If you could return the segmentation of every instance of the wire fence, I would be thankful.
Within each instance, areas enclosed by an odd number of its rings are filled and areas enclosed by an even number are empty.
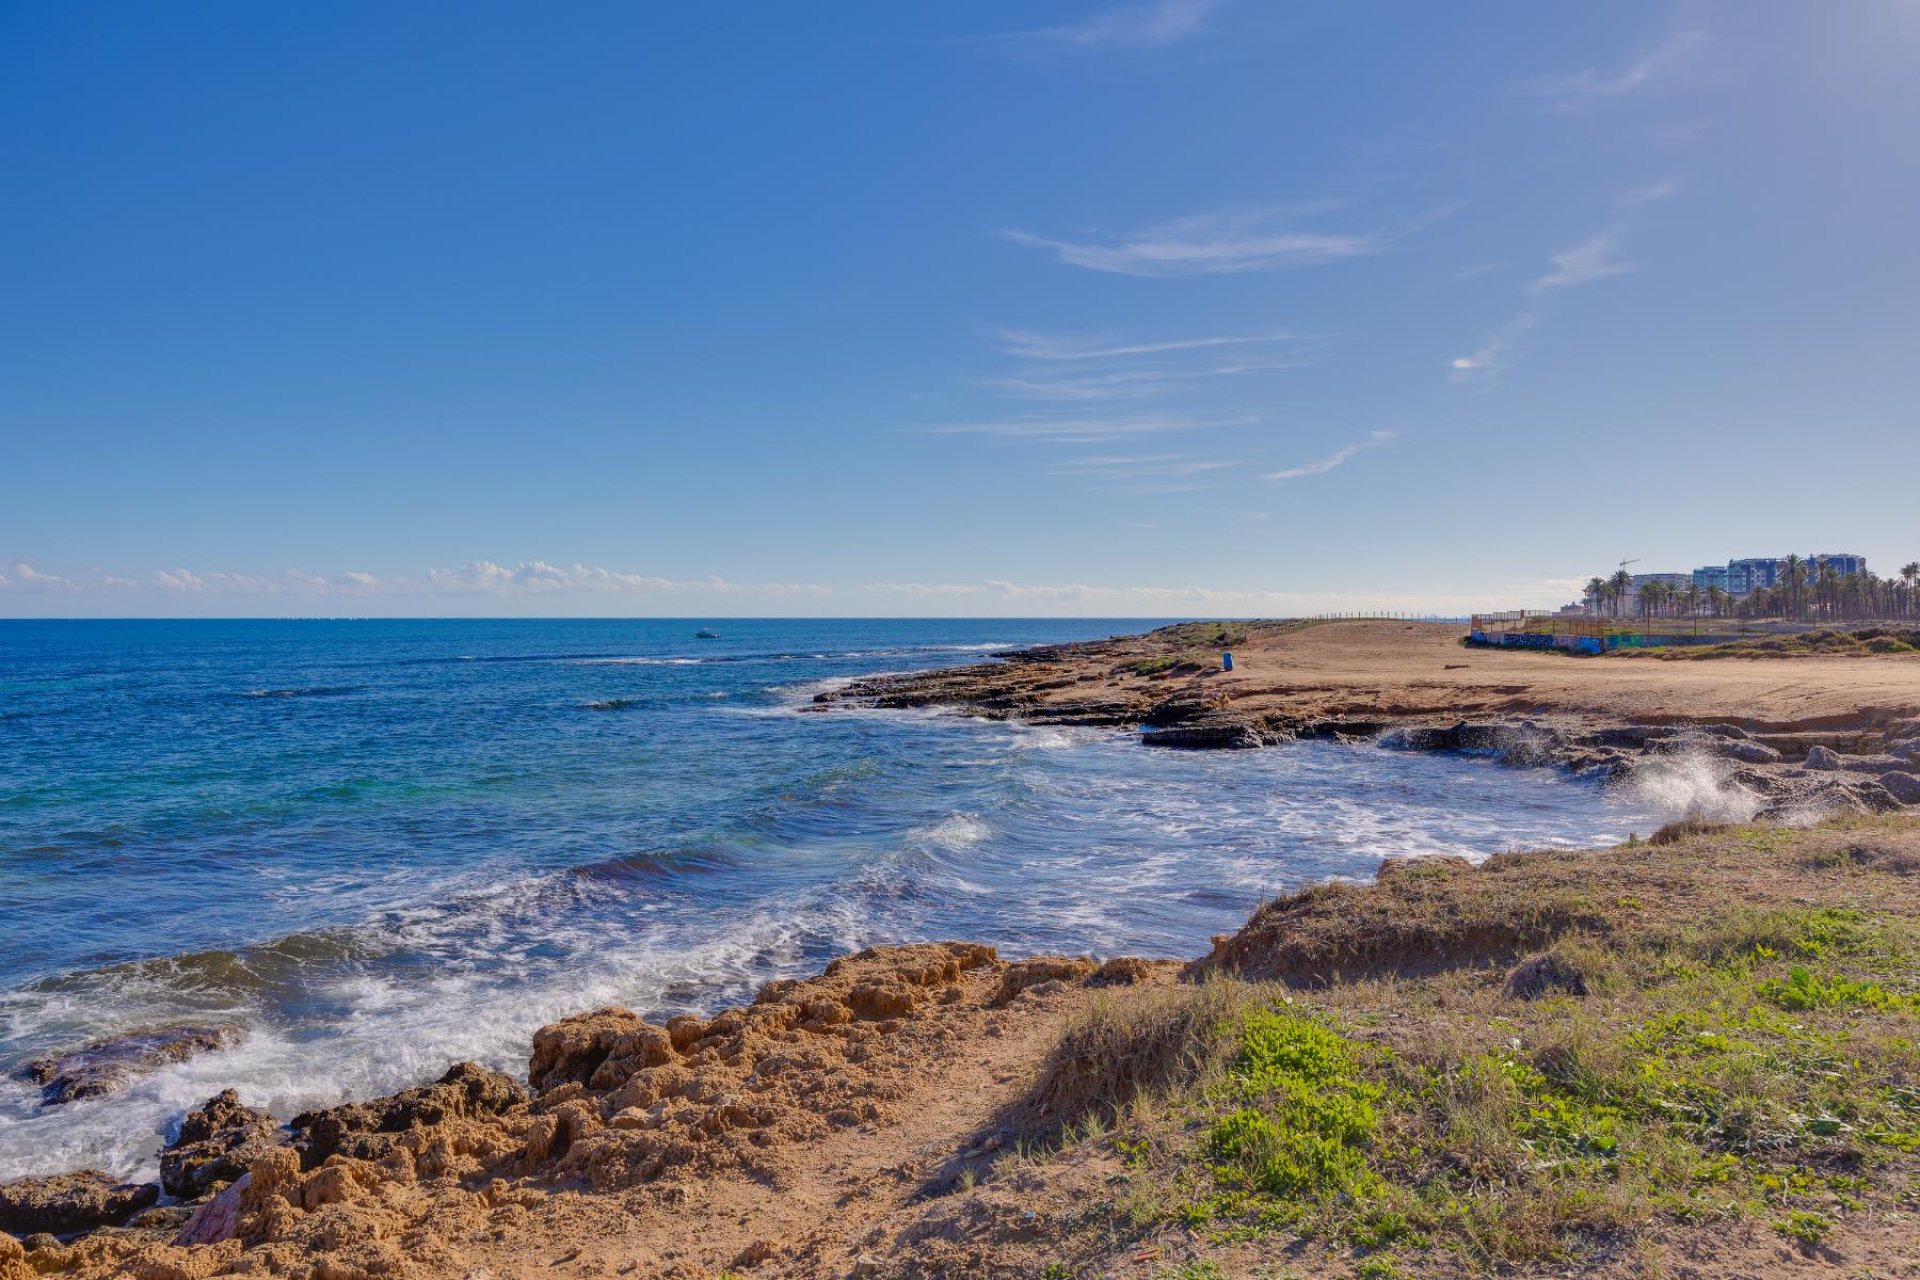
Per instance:
[[[1758,619],[1702,616],[1634,618],[1608,618],[1603,616],[1536,613],[1528,611],[1507,611],[1473,615],[1469,623],[1474,632],[1523,634],[1604,639],[1627,636],[1710,637],[1731,639],[1798,634],[1833,628],[1836,623],[1823,620]],[[1864,621],[1844,624],[1850,630],[1872,624]]]
[[[1308,615],[1301,617],[1298,621],[1325,622],[1402,621],[1429,623],[1465,624],[1470,621],[1469,615],[1445,615],[1425,613],[1387,611],[1383,612],[1345,612]]]

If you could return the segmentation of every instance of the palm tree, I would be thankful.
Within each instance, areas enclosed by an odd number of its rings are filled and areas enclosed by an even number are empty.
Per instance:
[[[1690,582],[1684,593],[1685,608],[1688,615],[1698,617],[1701,605],[1705,593],[1698,582]]]
[[[1863,568],[1856,574],[1848,576],[1855,598],[1855,616],[1865,618],[1880,617],[1879,602],[1880,579],[1869,570]]]
[[[1838,576],[1830,562],[1823,558],[1818,558],[1813,563],[1812,568],[1815,610],[1816,614],[1831,619],[1837,611],[1838,599]]]
[[[1916,592],[1920,592],[1920,561],[1913,561],[1903,566],[1899,573],[1906,586],[1907,599],[1903,603],[1905,612],[1912,612]]]
[[[1791,554],[1785,558],[1779,582],[1786,588],[1788,611],[1796,618],[1801,617],[1800,596],[1809,576],[1807,566],[1803,559],[1796,554]]]
[[[1632,589],[1632,575],[1627,572],[1625,568],[1621,566],[1609,580],[1613,595],[1615,617],[1619,617],[1621,605]]]
[[[1638,593],[1642,616],[1649,619],[1653,617],[1664,601],[1668,592],[1668,587],[1657,579],[1643,584]]]
[[[1608,585],[1606,580],[1597,576],[1589,579],[1585,587],[1584,592],[1590,611],[1597,616],[1601,611],[1601,604],[1607,593]]]

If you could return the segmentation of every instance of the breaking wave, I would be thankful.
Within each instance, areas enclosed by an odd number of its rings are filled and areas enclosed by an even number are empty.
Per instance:
[[[1717,822],[1747,822],[1757,815],[1766,803],[1762,796],[1730,778],[1726,763],[1701,751],[1690,751],[1673,754],[1650,756],[1639,761],[1623,788],[1639,806],[1671,819],[1694,818]]]

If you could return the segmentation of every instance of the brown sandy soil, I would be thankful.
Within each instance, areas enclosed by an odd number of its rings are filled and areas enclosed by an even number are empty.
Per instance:
[[[1647,724],[1729,722],[1751,729],[1791,730],[1869,725],[1920,714],[1920,660],[1900,657],[1848,658],[1823,657],[1752,663],[1649,664],[1612,656],[1589,660],[1529,651],[1461,647],[1459,627],[1416,623],[1335,623],[1253,638],[1251,649],[1235,651],[1235,672],[1208,678],[1207,686],[1250,708],[1292,713],[1305,702],[1318,718],[1336,718],[1373,705],[1394,716],[1477,715],[1564,716],[1613,723]]]
[[[1920,1276],[1919,1157],[1882,1133],[1907,1124],[1920,1082],[1920,820],[1884,815],[1810,829],[1701,827],[1610,850],[1499,855],[1477,870],[1452,860],[1389,864],[1376,886],[1325,885],[1271,903],[1201,963],[1001,961],[983,946],[931,944],[861,953],[809,981],[774,983],[749,1008],[655,1027],[619,1010],[554,1023],[536,1038],[529,1073],[535,1096],[473,1076],[412,1095],[405,1125],[380,1106],[348,1108],[252,1161],[249,1177],[200,1208],[176,1245],[173,1226],[0,1249],[0,1279],[53,1275],[185,1280],[217,1274],[484,1280],[530,1277],[1137,1277],[1148,1280],[1313,1276]],[[1335,1196],[1221,1201],[1205,1133],[1224,1105],[1239,1019],[1264,1008],[1338,1029],[1376,1057],[1389,1124],[1360,1150],[1384,1178],[1371,1193],[1432,1219],[1421,1235],[1355,1244],[1353,1207]],[[1574,1092],[1640,1088],[1651,1063],[1694,1070],[1685,1037],[1671,1062],[1632,1035],[1680,1016],[1725,1019],[1712,1044],[1754,1035],[1761,1058],[1686,1086],[1751,1090],[1735,1130],[1622,1119],[1623,1164],[1541,1160],[1534,1105],[1400,1110],[1392,1080],[1469,1079],[1486,1054],[1514,1054]],[[1777,992],[1791,965],[1875,983],[1873,1000],[1781,1015]],[[1813,1243],[1775,1226],[1797,1212],[1821,1224]],[[1805,1124],[1838,1106],[1850,1124]]]
[[[1771,661],[1653,663],[1615,655],[1590,659],[1522,650],[1463,647],[1460,625],[1370,621],[1363,622],[1234,624],[1232,673],[1219,670],[1218,624],[1188,624],[1134,637],[1036,650],[1000,666],[985,665],[855,685],[851,695],[903,700],[975,702],[988,711],[1051,719],[1110,710],[1113,723],[1153,723],[1155,709],[1187,702],[1243,719],[1290,727],[1349,721],[1453,720],[1487,717],[1561,720],[1580,725],[1732,723],[1753,730],[1791,731],[1870,728],[1920,714],[1920,658],[1811,656]]]

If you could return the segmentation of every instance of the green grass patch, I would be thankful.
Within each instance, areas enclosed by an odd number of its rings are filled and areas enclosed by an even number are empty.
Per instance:
[[[1206,1141],[1222,1184],[1250,1189],[1271,1197],[1312,1200],[1368,1198],[1378,1193],[1381,1181],[1367,1164],[1366,1152],[1378,1132],[1380,1087],[1359,1077],[1356,1046],[1328,1028],[1288,1011],[1267,1009],[1250,1012],[1241,1020],[1239,1052],[1231,1068],[1229,1090],[1240,1105],[1211,1124]]]
[[[1449,1034],[1408,1053],[1346,1031],[1327,1013],[1271,1002],[1240,1010],[1220,1028],[1221,1067],[1187,1100],[1197,1113],[1183,1160],[1198,1175],[1176,1216],[1222,1241],[1291,1233],[1373,1257],[1391,1250],[1444,1248],[1488,1266],[1563,1258],[1596,1238],[1658,1218],[1690,1223],[1731,1216],[1770,1221],[1799,1240],[1858,1207],[1875,1163],[1920,1150],[1920,1003],[1903,988],[1914,977],[1902,923],[1843,906],[1734,912],[1680,934],[1649,934],[1645,949],[1611,957],[1605,997],[1537,1002],[1496,1021],[1525,1030],[1488,1044],[1489,1026],[1451,1021]],[[1353,1023],[1371,1036],[1378,1017]]]

